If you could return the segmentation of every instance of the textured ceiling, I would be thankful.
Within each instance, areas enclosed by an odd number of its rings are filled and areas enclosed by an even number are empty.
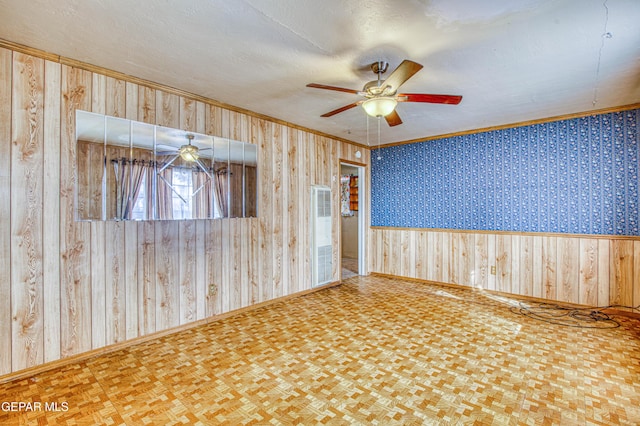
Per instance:
[[[166,85],[312,129],[362,143],[367,141],[367,118],[359,107],[325,119],[319,115],[358,100],[356,95],[304,87],[311,82],[357,89],[375,77],[368,64],[385,59],[393,69],[405,58],[425,65],[423,69],[402,86],[401,92],[463,95],[460,105],[402,103],[396,108],[404,123],[391,129],[383,122],[381,128],[382,144],[636,103],[640,101],[640,0],[399,0],[328,0],[322,1],[300,0],[165,0],[159,1],[97,0],[0,0],[0,38]],[[369,119],[371,145],[377,144],[375,119]]]

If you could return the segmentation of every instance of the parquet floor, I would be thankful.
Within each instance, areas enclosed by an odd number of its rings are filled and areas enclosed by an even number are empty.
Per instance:
[[[640,424],[640,321],[620,316],[620,328],[595,330],[554,325],[521,316],[509,311],[510,300],[475,291],[376,277],[354,277],[335,287],[242,314],[24,379],[0,385],[3,404],[0,424],[68,425],[157,425],[180,424],[325,425],[376,424],[581,425]],[[11,411],[6,402],[41,402],[42,409]],[[57,403],[59,411],[53,411],[52,403]]]
[[[350,258],[341,258],[342,272],[341,276],[342,280],[344,280],[358,275],[358,259]]]

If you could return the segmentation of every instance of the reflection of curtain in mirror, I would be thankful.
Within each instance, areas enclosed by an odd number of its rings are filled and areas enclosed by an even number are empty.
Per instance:
[[[245,212],[245,217],[257,217],[257,168],[254,166],[245,166],[245,190],[244,194]]]
[[[229,209],[229,217],[244,217],[244,195],[243,193],[244,189],[243,164],[230,162],[227,175],[229,183],[229,197],[228,201]]]
[[[198,191],[193,196],[193,219],[204,219],[213,217],[212,210],[213,195],[212,192],[212,184],[209,175],[202,170],[198,169],[194,169],[192,173],[193,191]]]
[[[214,171],[214,184],[215,196],[218,208],[221,214],[221,217],[228,217],[228,167],[224,165]]]
[[[144,161],[138,160],[129,160],[125,158],[113,160],[114,169],[116,178],[116,219],[121,220],[126,220],[131,219],[131,213],[140,191],[143,178],[149,168],[149,164]]]
[[[168,219],[173,219],[173,191],[170,185],[172,184],[172,168],[168,167],[163,171],[157,174],[164,179],[158,179],[156,196],[157,196],[156,218],[161,220]],[[162,163],[157,165],[161,168]]]

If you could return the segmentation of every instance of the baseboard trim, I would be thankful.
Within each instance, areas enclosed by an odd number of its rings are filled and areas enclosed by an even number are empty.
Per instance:
[[[262,302],[221,314],[216,315],[165,330],[138,337],[106,346],[45,363],[7,374],[0,377],[0,384],[29,378],[38,374],[74,363],[81,362],[102,355],[117,351],[169,335],[178,333],[211,323],[258,309],[278,303],[303,296],[329,288],[341,285],[342,281],[336,281],[321,286]]]

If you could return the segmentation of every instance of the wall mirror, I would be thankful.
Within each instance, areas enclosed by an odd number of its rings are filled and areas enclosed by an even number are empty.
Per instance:
[[[76,115],[77,163],[76,204],[77,219],[83,221],[114,220],[175,220],[257,216],[257,146],[248,143],[159,126],[78,110]]]

